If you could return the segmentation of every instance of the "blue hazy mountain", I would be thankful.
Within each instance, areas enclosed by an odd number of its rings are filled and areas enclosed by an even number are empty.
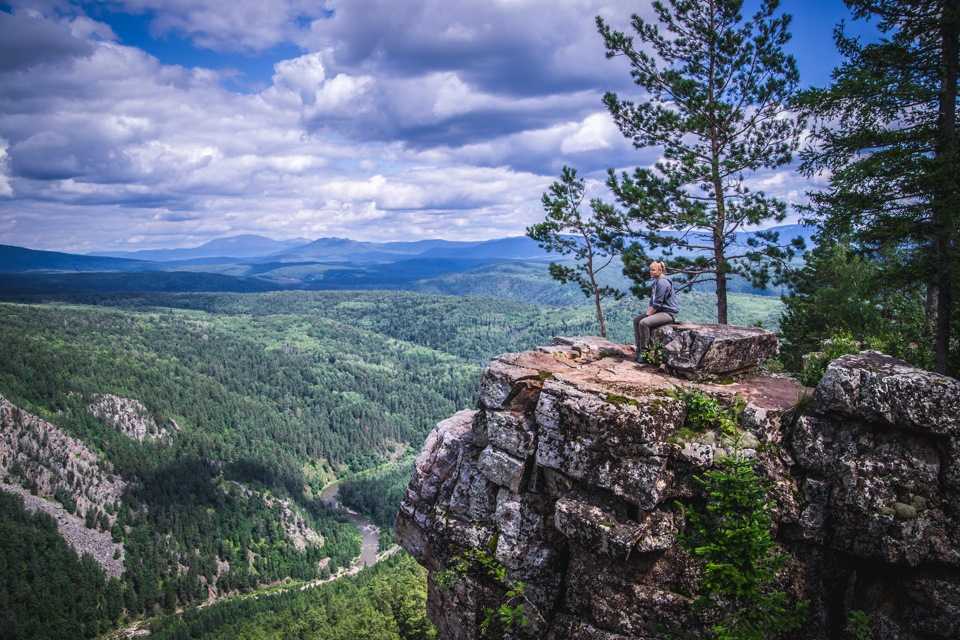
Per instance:
[[[460,258],[508,260],[543,260],[556,256],[545,251],[534,241],[524,236],[518,236],[473,243],[467,246],[453,246],[433,248],[420,255],[424,258]]]
[[[188,248],[146,250],[130,252],[96,252],[89,255],[116,257],[156,261],[175,261],[217,257],[234,258],[254,258],[267,256],[310,243],[309,239],[299,238],[288,240],[275,240],[264,236],[254,235],[238,235],[213,240],[196,247]]]
[[[8,245],[0,245],[0,272],[58,271],[85,272],[123,271],[127,272],[140,271],[154,271],[160,268],[157,264],[148,261],[73,254],[61,252],[37,250]]]
[[[546,252],[527,237],[512,237],[486,241],[466,242],[439,240],[382,243],[357,241],[343,238],[323,238],[265,256],[249,257],[186,257],[181,249],[162,254],[181,258],[151,261],[40,251],[0,245],[0,272],[10,275],[0,280],[0,292],[21,294],[64,293],[72,290],[90,292],[173,291],[254,291],[296,289],[395,289],[432,291],[464,295],[485,295],[566,304],[579,299],[574,288],[568,291],[549,277],[545,262],[564,258]],[[778,226],[781,244],[800,236],[810,245],[811,229],[797,225]],[[780,288],[757,290],[735,277],[730,284],[730,291],[766,295],[782,295]],[[609,285],[625,290],[630,286],[615,263],[605,275]],[[229,246],[253,248],[254,244],[232,243],[230,238],[205,244],[217,253]],[[738,233],[738,245],[746,247],[751,232]]]
[[[286,250],[270,256],[270,260],[293,261],[312,260],[326,262],[383,263],[406,259],[416,256],[427,256],[431,251],[448,249],[456,252],[469,249],[481,243],[450,241],[437,239],[408,242],[392,242],[384,243],[361,241],[335,237],[324,237],[303,245]],[[452,257],[464,257],[461,253]]]

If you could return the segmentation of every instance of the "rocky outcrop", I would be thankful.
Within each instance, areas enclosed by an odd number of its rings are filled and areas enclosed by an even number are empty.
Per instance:
[[[834,359],[816,390],[816,401],[811,410],[797,418],[788,433],[790,449],[796,463],[792,473],[801,490],[804,506],[797,530],[789,532],[801,541],[813,544],[817,553],[810,565],[816,580],[811,595],[827,617],[846,607],[869,611],[879,638],[960,638],[960,435],[960,381],[917,369],[883,354],[869,351]]]
[[[179,428],[175,420],[169,419],[159,423],[140,401],[133,399],[125,398],[109,394],[95,394],[88,409],[91,414],[124,435],[140,442],[168,440]]]
[[[529,625],[512,630],[511,637],[658,640],[703,632],[692,605],[699,588],[700,565],[677,540],[686,523],[675,504],[701,499],[695,478],[734,446],[752,459],[771,487],[778,543],[789,559],[779,580],[791,597],[808,601],[808,620],[798,638],[843,638],[848,612],[859,608],[869,614],[875,638],[956,638],[960,633],[960,450],[956,427],[960,383],[870,352],[833,362],[815,394],[787,377],[744,375],[730,384],[695,382],[632,362],[633,349],[594,338],[562,338],[555,345],[495,358],[482,375],[477,409],[457,413],[434,428],[418,458],[395,525],[400,543],[429,570],[429,612],[444,639],[478,639],[484,615],[504,600],[504,584],[478,572],[462,572],[451,582],[448,570],[470,549],[486,550],[513,583],[524,582]],[[729,405],[739,396],[744,404],[735,445],[730,434],[686,429],[686,406],[677,390],[696,389]],[[745,361],[733,355],[726,369]]]
[[[324,543],[323,537],[309,525],[302,513],[295,507],[293,502],[286,498],[278,498],[266,492],[256,491],[236,481],[226,481],[226,489],[236,491],[241,495],[248,499],[254,498],[262,501],[265,506],[275,512],[287,538],[297,550],[302,552],[308,547],[321,547]]]
[[[67,511],[60,503],[32,494],[21,486],[0,482],[0,490],[18,495],[23,499],[24,507],[27,511],[34,512],[41,511],[51,516],[56,523],[58,531],[68,545],[80,556],[89,553],[102,568],[107,576],[115,577],[123,576],[125,552],[123,544],[114,542],[110,533],[96,528],[86,528],[84,519]]]
[[[667,324],[655,331],[655,338],[662,344],[666,368],[671,374],[697,380],[715,379],[745,374],[754,371],[764,361],[778,354],[778,341],[775,334],[760,328],[718,324],[706,325],[687,323]]]
[[[40,509],[55,517],[61,534],[78,553],[90,552],[110,575],[118,575],[123,568],[113,556],[118,554],[122,564],[123,551],[120,545],[113,545],[109,531],[113,525],[126,484],[120,477],[112,473],[112,467],[78,440],[69,436],[50,423],[17,407],[0,396],[0,488],[23,495],[27,508],[34,510]]]

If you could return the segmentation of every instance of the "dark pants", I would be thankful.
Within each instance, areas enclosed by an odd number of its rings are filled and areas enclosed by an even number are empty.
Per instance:
[[[647,316],[638,316],[634,318],[634,324],[636,347],[638,357],[646,350],[651,338],[652,331],[657,328],[674,322],[674,318],[671,314],[664,312],[660,312]]]

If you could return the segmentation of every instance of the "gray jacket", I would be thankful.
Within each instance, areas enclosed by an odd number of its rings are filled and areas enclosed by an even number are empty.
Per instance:
[[[677,296],[672,283],[667,277],[662,276],[653,280],[651,292],[650,306],[657,312],[665,312],[675,316],[679,310],[679,305]]]

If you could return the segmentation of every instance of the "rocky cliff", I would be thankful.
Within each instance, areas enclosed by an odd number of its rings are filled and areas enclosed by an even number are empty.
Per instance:
[[[116,520],[116,515],[126,484],[107,462],[103,461],[82,442],[68,435],[52,424],[17,407],[0,396],[0,490],[19,494],[25,500],[25,507],[33,511],[40,510],[53,516],[63,537],[79,554],[90,553],[109,575],[118,576],[122,573],[124,553],[122,545],[113,542],[110,530]]]
[[[95,417],[124,435],[139,442],[148,441],[160,441],[169,440],[175,432],[179,431],[179,427],[174,420],[168,419],[158,422],[141,402],[135,399],[125,398],[110,394],[94,394],[87,410]]]
[[[918,370],[886,356],[868,352],[836,360],[814,393],[788,378],[749,372],[758,359],[776,350],[769,334],[733,336],[689,326],[668,351],[662,368],[635,364],[632,348],[592,338],[558,339],[556,345],[495,358],[482,375],[478,409],[460,412],[436,426],[423,446],[395,525],[399,541],[429,572],[429,613],[444,639],[479,639],[484,617],[504,601],[504,582],[475,572],[450,572],[473,549],[486,550],[511,585],[523,582],[527,623],[506,634],[517,637],[612,640],[700,637],[702,621],[691,606],[701,586],[701,566],[677,539],[687,525],[679,506],[703,499],[695,479],[735,446],[767,480],[773,506],[775,539],[788,559],[777,580],[781,588],[808,605],[801,638],[845,638],[849,612],[865,611],[873,638],[958,638],[960,630],[960,382]],[[690,429],[682,392],[694,389],[725,404],[741,403],[736,444],[728,433]],[[701,380],[723,378],[725,351],[739,377],[719,383]],[[710,375],[698,375],[697,367],[706,361]]]

